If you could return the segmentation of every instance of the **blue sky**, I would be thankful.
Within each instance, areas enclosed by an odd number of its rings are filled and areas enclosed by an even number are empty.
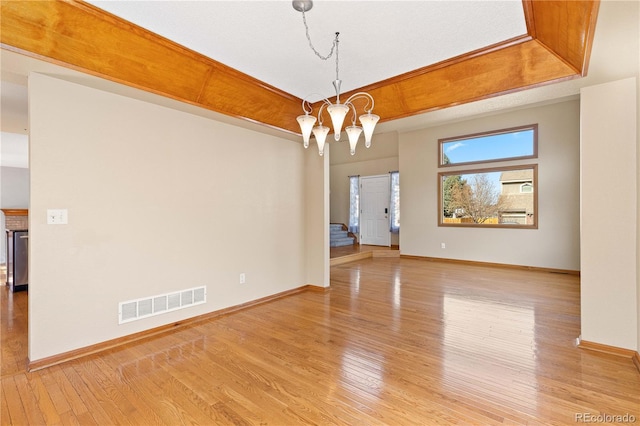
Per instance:
[[[468,139],[462,139],[443,143],[443,151],[449,158],[452,164],[479,161],[517,157],[533,155],[533,129],[526,129],[521,131],[480,137]],[[502,172],[487,173],[496,190],[499,190],[499,179]],[[462,175],[463,179],[471,181],[473,174]]]
[[[449,158],[452,164],[474,161],[481,161],[499,158],[507,158],[525,156],[533,154],[533,129],[528,129],[518,132],[492,135],[469,139],[464,139],[443,143],[443,151]]]

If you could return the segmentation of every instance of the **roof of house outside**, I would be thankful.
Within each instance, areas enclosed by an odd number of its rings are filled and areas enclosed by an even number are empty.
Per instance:
[[[502,172],[500,176],[500,181],[503,182],[512,181],[516,181],[529,182],[533,180],[533,169],[523,169],[521,170],[511,170]]]

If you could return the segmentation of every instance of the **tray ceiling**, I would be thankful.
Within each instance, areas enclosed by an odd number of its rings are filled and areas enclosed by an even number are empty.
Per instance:
[[[316,58],[309,48],[301,18],[288,1],[160,1],[94,2],[70,1],[2,2],[2,48],[103,78],[229,116],[292,133],[299,131],[295,118],[300,112],[300,98],[317,91],[323,97],[332,95],[331,81],[335,78],[335,63]],[[362,2],[320,1],[306,14],[312,38],[318,50],[329,49],[334,31],[340,31],[340,67],[344,96],[353,88],[369,91],[376,100],[376,112],[387,122],[586,75],[599,5],[598,1],[523,1],[429,1],[425,2],[381,1]]]
[[[340,32],[340,76],[345,92],[421,68],[526,34],[527,30],[522,1],[316,1],[306,16],[312,42],[323,56],[329,53],[335,32]],[[94,5],[215,60],[300,98],[313,94],[329,97],[335,95],[331,83],[335,78],[335,58],[323,61],[309,48],[301,13],[294,10],[290,1],[91,1]]]

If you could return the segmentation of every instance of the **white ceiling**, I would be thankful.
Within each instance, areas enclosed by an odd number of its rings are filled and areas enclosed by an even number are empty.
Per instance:
[[[340,31],[340,76],[346,91],[523,33],[522,3],[518,1],[475,0],[471,1],[317,1],[307,16],[313,42],[324,55],[330,47],[334,31]],[[175,1],[127,1],[91,2],[121,14],[132,14],[128,18],[178,41],[193,49],[299,97],[318,91],[324,96],[333,95],[331,82],[335,77],[335,62],[318,60],[308,46],[300,13],[292,9],[290,1]],[[406,131],[537,104],[554,102],[578,96],[581,87],[639,75],[640,64],[640,4],[634,0],[624,1],[604,0],[600,6],[588,76],[405,118],[377,124],[376,132]],[[231,118],[56,66],[2,49],[0,53],[0,68],[2,72],[1,99],[2,163],[8,156],[6,147],[17,143],[13,137],[10,143],[6,133],[22,134],[22,143],[26,145],[28,129],[26,75],[33,71],[42,72],[102,89],[241,125],[296,140],[295,135]],[[369,24],[361,18],[367,12]],[[473,27],[480,20],[485,27]]]
[[[483,1],[326,1],[319,0],[306,14],[311,40],[317,51],[325,57],[329,52],[336,32],[340,32],[339,54],[340,76],[344,92],[386,79],[527,33],[521,0]],[[290,0],[266,1],[90,1],[94,5],[300,98],[304,98],[313,93],[322,94],[311,99],[334,96],[332,82],[335,78],[335,59],[322,60],[313,53],[306,38],[302,14],[294,9]]]

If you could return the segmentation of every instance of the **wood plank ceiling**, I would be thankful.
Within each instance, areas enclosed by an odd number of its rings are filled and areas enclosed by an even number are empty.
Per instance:
[[[233,69],[79,0],[51,1],[2,1],[0,15],[2,26],[0,42],[3,48],[208,109],[219,113],[260,123],[289,132],[300,133],[295,117],[301,113],[301,99]],[[568,1],[522,0],[529,34],[345,93],[345,98],[356,91],[368,91],[376,100],[376,111],[382,122],[586,75],[600,1]]]

